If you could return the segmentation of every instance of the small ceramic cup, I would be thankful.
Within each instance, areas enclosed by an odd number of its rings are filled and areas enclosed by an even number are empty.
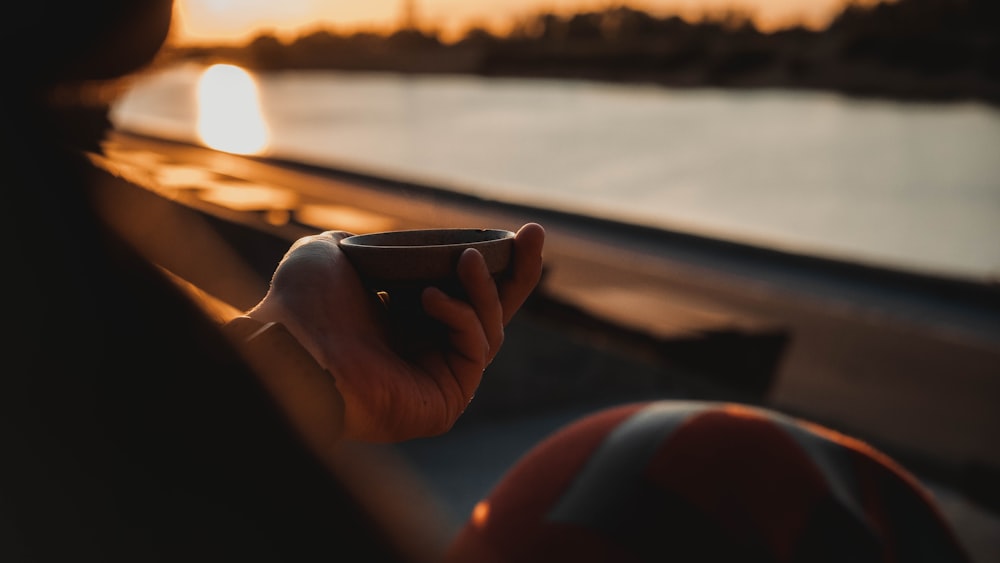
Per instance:
[[[468,248],[475,248],[481,253],[491,274],[497,277],[507,269],[511,261],[515,232],[499,229],[459,228],[443,228],[389,231],[354,235],[341,240],[339,246],[355,268],[367,288],[379,296],[387,311],[391,327],[406,340],[425,340],[434,333],[434,325],[423,312],[420,295],[427,286],[435,286],[456,297],[465,297],[457,275],[457,264],[460,256]]]

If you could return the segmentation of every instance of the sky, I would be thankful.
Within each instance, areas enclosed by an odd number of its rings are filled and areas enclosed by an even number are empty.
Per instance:
[[[402,22],[406,0],[213,0],[175,0],[174,41],[179,44],[232,43],[244,42],[263,32],[272,33],[284,39],[326,27],[337,30],[370,29],[387,30]],[[501,31],[518,19],[544,11],[563,13],[584,9],[601,9],[624,4],[659,15],[675,14],[692,17],[733,7],[752,14],[761,30],[770,30],[801,22],[810,27],[822,27],[851,0],[509,0],[411,0],[414,4],[418,23],[423,27],[436,30],[446,37],[474,24]]]

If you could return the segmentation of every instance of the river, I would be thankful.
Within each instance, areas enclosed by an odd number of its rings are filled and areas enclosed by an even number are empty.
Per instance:
[[[211,145],[199,122],[230,112],[257,112],[257,116],[231,116],[222,129],[244,140],[253,137],[244,127],[258,121],[267,146],[259,154],[325,166],[417,181],[498,200],[526,203],[782,249],[925,273],[992,282],[1000,280],[1000,109],[979,103],[920,103],[852,99],[838,94],[773,90],[677,90],[651,85],[627,85],[582,81],[326,72],[282,72],[254,76],[252,97],[225,86],[214,86],[218,109],[208,111],[198,92],[204,66],[184,65],[154,72],[136,82],[112,109],[113,124],[124,130]]]

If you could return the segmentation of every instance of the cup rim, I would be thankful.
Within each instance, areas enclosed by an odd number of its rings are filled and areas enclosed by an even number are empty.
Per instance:
[[[515,233],[506,229],[488,228],[432,228],[428,229],[410,229],[383,231],[352,235],[340,240],[339,244],[354,247],[394,249],[404,249],[447,247],[463,247],[472,244],[486,244],[503,241],[514,237]],[[388,238],[403,237],[407,235],[418,235],[430,237],[456,233],[477,233],[486,234],[491,236],[448,243],[414,244],[376,244]]]

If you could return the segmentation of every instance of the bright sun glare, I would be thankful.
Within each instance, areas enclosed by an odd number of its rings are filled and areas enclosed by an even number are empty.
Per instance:
[[[267,148],[269,135],[261,108],[257,83],[247,71],[234,65],[216,64],[207,68],[200,77],[197,88],[197,127],[199,136],[204,144],[214,149],[237,154],[259,154]]]

